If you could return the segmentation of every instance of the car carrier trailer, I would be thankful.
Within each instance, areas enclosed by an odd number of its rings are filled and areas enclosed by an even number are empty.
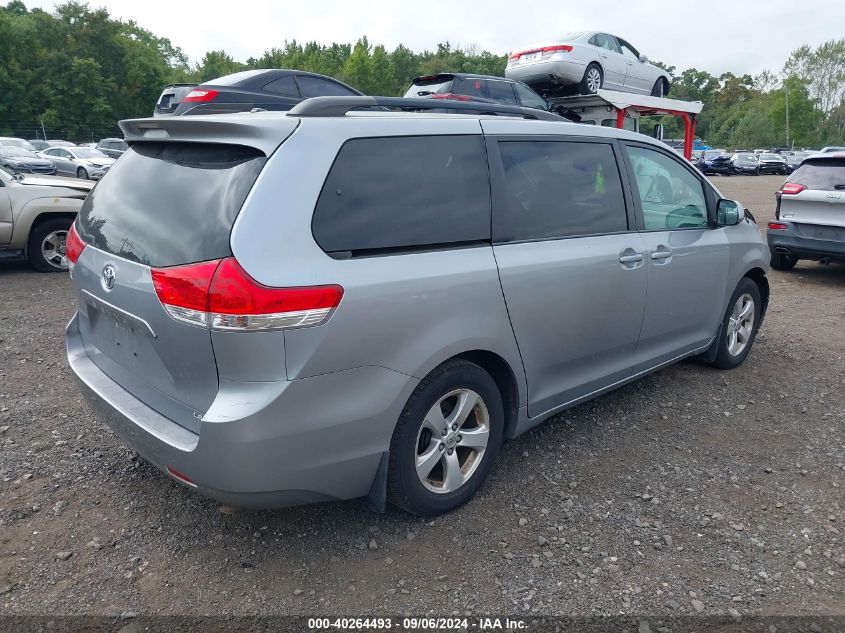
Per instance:
[[[700,101],[685,101],[661,97],[655,97],[624,92],[599,89],[596,94],[553,97],[546,97],[549,102],[564,109],[566,114],[582,123],[629,129],[636,132],[640,131],[639,120],[642,116],[663,115],[671,115],[679,117],[684,122],[684,135],[683,154],[687,161],[691,159],[695,136],[696,118],[704,106]]]

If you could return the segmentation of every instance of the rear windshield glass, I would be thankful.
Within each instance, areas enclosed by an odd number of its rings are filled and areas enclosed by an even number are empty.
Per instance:
[[[242,81],[249,79],[265,72],[262,68],[257,70],[253,70],[243,71],[224,76],[206,82],[202,85],[230,86]]]
[[[114,255],[154,267],[163,267],[214,259],[230,255],[229,235],[236,216],[265,162],[265,156],[256,149],[233,145],[184,143],[145,143],[135,143],[114,165],[86,199],[79,213],[79,232],[85,242]]]
[[[404,96],[410,98],[449,92],[454,78],[450,77],[446,78],[438,77],[437,79],[429,80],[416,80],[410,87]]]
[[[788,178],[788,182],[801,184],[810,189],[831,191],[836,190],[845,190],[845,159],[835,159],[815,159],[801,164]]]

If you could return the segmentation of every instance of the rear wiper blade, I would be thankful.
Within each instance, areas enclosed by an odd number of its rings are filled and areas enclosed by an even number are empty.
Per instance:
[[[834,185],[834,187],[835,190],[845,190],[845,184],[838,184]]]

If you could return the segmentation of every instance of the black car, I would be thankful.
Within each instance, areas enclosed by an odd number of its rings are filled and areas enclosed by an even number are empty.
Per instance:
[[[520,82],[500,77],[459,73],[443,73],[434,75],[423,76],[415,78],[404,96],[408,98],[428,98],[448,100],[499,103],[539,109],[549,111],[552,107],[546,100],[526,85]]]
[[[786,175],[789,171],[787,162],[785,157],[779,154],[768,152],[763,152],[758,157],[760,168],[759,174],[779,174]]]
[[[19,147],[9,146],[0,146],[0,165],[12,174],[43,174],[52,175],[56,174],[56,165],[49,160],[41,158],[31,151]]]
[[[756,155],[749,152],[736,152],[731,158],[733,172],[737,174],[754,175],[760,175],[760,166]]]
[[[734,173],[733,164],[729,155],[719,150],[705,150],[696,165],[701,172],[706,175],[711,175],[716,174],[728,176]]]
[[[154,109],[154,116],[172,116],[227,113],[249,111],[253,109],[274,110],[288,110],[304,99],[320,96],[362,96],[361,92],[335,79],[311,72],[283,69],[263,69],[244,71],[224,76],[199,85],[173,84],[165,87]]]
[[[123,155],[123,154],[128,148],[127,142],[120,138],[104,138],[97,143],[96,148],[108,156],[116,159]]]

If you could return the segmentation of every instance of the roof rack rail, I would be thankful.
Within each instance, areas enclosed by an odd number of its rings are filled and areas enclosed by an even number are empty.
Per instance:
[[[303,117],[337,117],[346,115],[349,111],[361,108],[389,108],[409,111],[420,110],[444,109],[452,111],[465,111],[470,114],[482,114],[514,116],[531,119],[565,122],[565,118],[552,112],[531,108],[494,103],[412,98],[360,96],[323,96],[306,99],[288,111],[288,115]]]

